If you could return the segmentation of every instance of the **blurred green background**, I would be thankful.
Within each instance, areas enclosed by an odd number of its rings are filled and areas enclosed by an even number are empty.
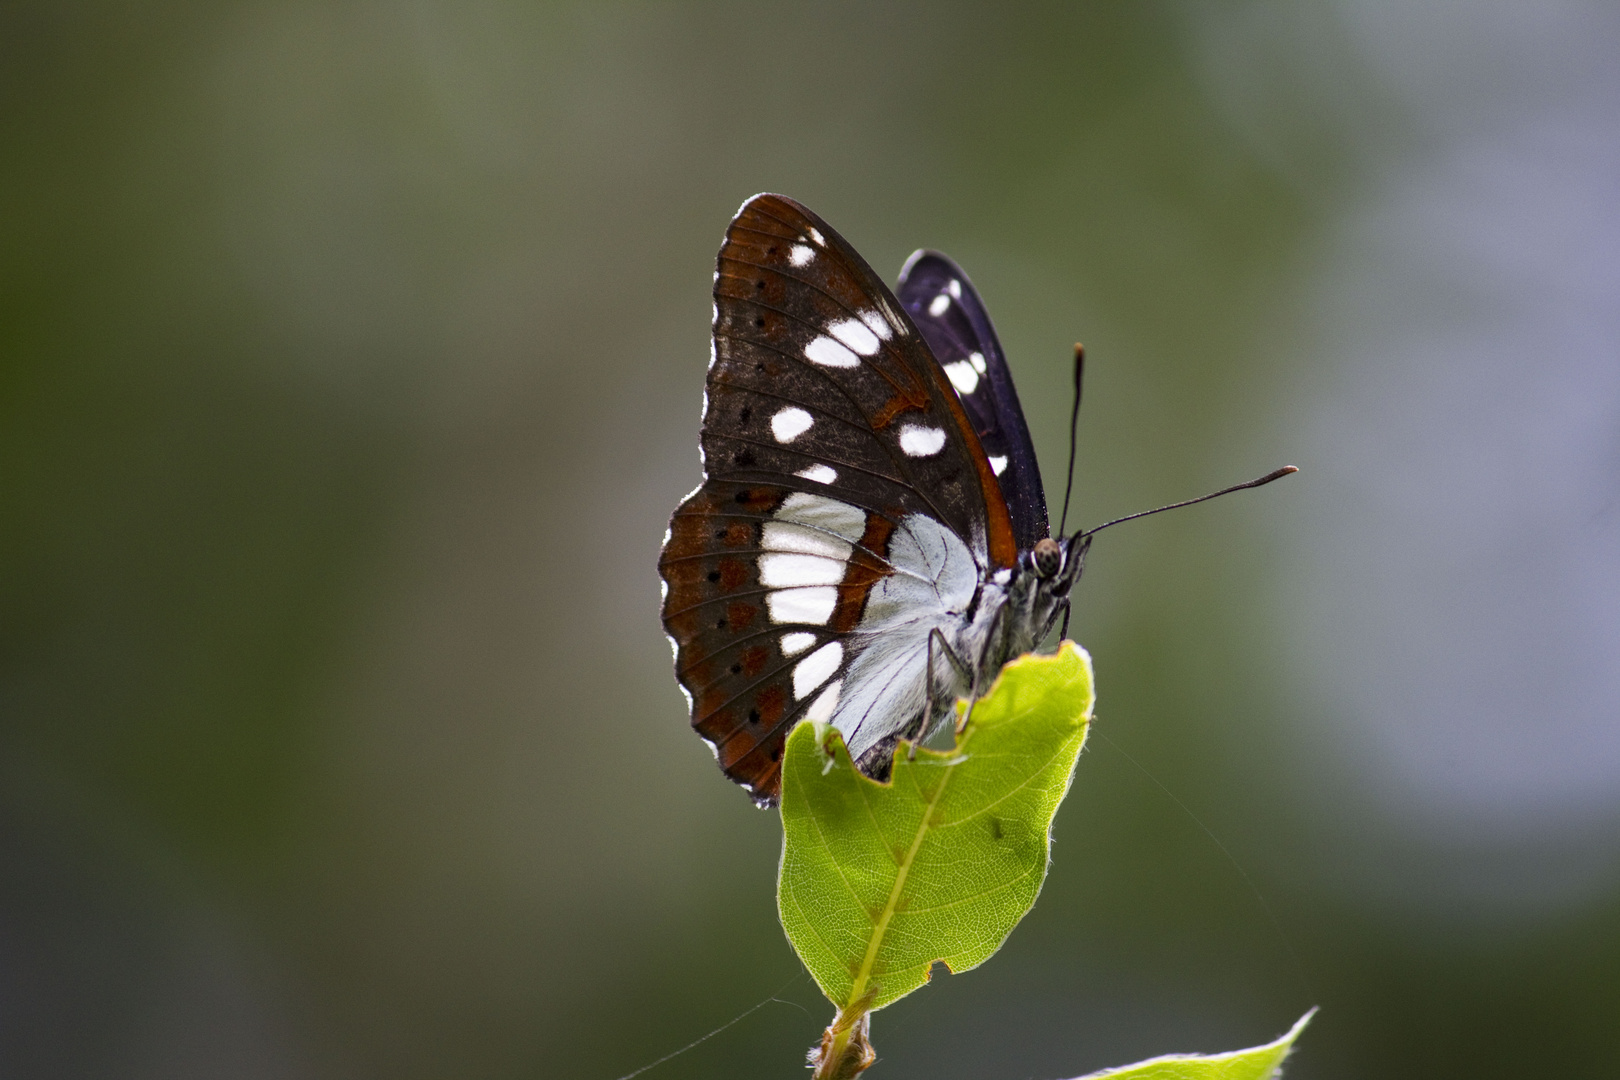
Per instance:
[[[945,249],[974,275],[1006,344],[1052,490],[1061,490],[1071,342],[1091,357],[1075,496],[1082,525],[1296,463],[1289,482],[1113,531],[1095,545],[1072,629],[1097,662],[1100,722],[1056,827],[1053,871],[1035,911],[985,968],[936,983],[874,1018],[879,1077],[1058,1078],[1159,1053],[1254,1045],[1320,1003],[1293,1078],[1620,1077],[1620,12],[1606,3],[1223,2],[1014,5],[247,4],[8,3],[0,20],[0,1074],[19,1077],[619,1078],[765,1001],[735,1025],[648,1077],[794,1077],[828,1016],[773,917],[779,824],[724,781],[687,724],[660,629],[654,562],[668,513],[693,483],[714,254],[731,213],[760,189],[805,201],[890,276],[916,246]]]

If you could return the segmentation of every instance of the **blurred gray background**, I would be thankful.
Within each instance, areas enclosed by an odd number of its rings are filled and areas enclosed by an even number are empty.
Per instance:
[[[998,320],[1052,490],[1061,490],[1071,342],[1089,347],[1075,504],[1083,525],[1296,463],[1303,473],[1274,487],[1111,531],[1094,548],[1072,631],[1096,658],[1101,719],[1056,826],[1055,864],[1038,906],[996,958],[876,1014],[877,1078],[1054,1078],[1165,1052],[1250,1046],[1321,1004],[1291,1073],[1296,1080],[1620,1076],[1620,9],[1601,0],[1049,5],[311,3],[13,3],[0,12],[0,1074],[17,1077],[618,1078],[764,1002],[764,1006],[647,1077],[803,1077],[802,1054],[830,1016],[774,922],[777,817],[754,810],[689,732],[659,624],[655,558],[668,513],[693,483],[714,254],[737,204],[762,189],[804,200],[888,275],[923,244],[961,260]]]

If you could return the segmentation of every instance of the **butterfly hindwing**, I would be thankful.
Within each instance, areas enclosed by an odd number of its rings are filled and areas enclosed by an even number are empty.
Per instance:
[[[1027,549],[1049,533],[1046,502],[1034,450],[1006,360],[984,305],[967,276],[954,261],[936,251],[920,250],[911,256],[901,273],[896,295],[956,389],[993,468],[1009,507],[1019,547]]]
[[[715,272],[713,354],[707,380],[702,440],[706,480],[676,511],[659,565],[667,587],[663,621],[676,647],[677,676],[692,698],[692,725],[713,745],[723,770],[764,802],[778,791],[780,747],[799,716],[830,716],[845,673],[870,641],[856,633],[878,584],[896,573],[921,582],[1013,565],[1019,551],[1011,517],[967,411],[899,302],[854,250],[817,216],[786,197],[763,194],[746,202],[728,229]],[[920,553],[944,551],[940,536],[959,538],[957,559],[949,571]]]

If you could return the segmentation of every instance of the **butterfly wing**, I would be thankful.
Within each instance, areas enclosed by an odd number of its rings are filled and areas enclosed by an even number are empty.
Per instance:
[[[995,472],[1011,514],[1016,539],[1021,549],[1031,549],[1036,541],[1049,535],[1047,507],[1034,450],[1006,360],[984,305],[966,275],[954,261],[937,252],[921,250],[911,256],[901,273],[896,295],[953,384]]]
[[[832,718],[850,668],[866,658],[857,693],[845,694],[845,714],[858,698],[865,709],[844,733],[870,719],[868,734],[900,723],[898,699],[875,691],[872,643],[885,641],[883,663],[920,683],[927,656],[917,656],[917,633],[969,604],[983,574],[1013,565],[1019,553],[1011,516],[965,408],[911,320],[867,263],[821,219],[791,199],[764,193],[745,203],[728,229],[715,272],[713,333],[701,441],[706,480],[676,510],[659,564],[666,590],[663,621],[676,650],[677,677],[692,700],[692,725],[714,748],[722,769],[764,804],[777,797],[781,745],[799,717]]]

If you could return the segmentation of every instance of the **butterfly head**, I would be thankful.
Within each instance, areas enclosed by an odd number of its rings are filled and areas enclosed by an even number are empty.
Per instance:
[[[1052,596],[1065,596],[1083,571],[1084,557],[1091,543],[1088,535],[1078,533],[1062,541],[1046,536],[1036,542],[1028,556],[1029,565],[1036,577]]]
[[[1050,537],[1044,537],[1036,542],[1032,551],[1031,560],[1036,574],[1043,579],[1055,578],[1063,567],[1064,553],[1062,546]]]
[[[1085,557],[1090,545],[1090,536],[1079,533],[1063,539],[1043,537],[1023,553],[1020,572],[1015,577],[1013,609],[1026,611],[1022,622],[1029,641],[1016,634],[1018,651],[1028,651],[1036,646],[1069,608],[1071,590],[1083,571]]]

